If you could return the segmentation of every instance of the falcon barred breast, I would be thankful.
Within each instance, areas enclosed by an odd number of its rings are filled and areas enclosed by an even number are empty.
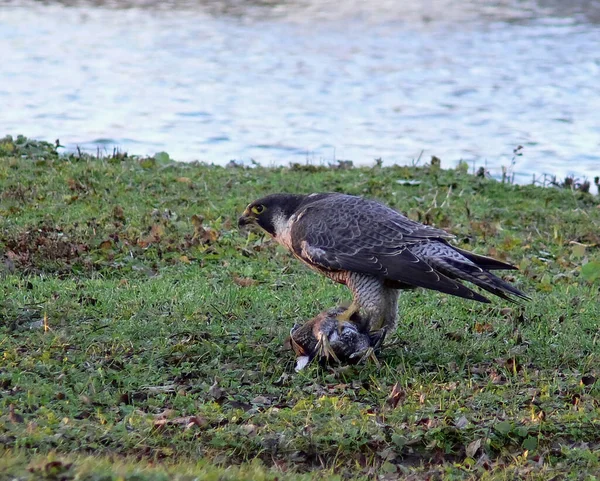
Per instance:
[[[419,223],[376,201],[338,193],[323,193],[300,195],[280,193],[264,197],[249,204],[238,222],[240,227],[250,224],[257,224],[304,263],[335,281],[346,285],[353,293],[353,303],[338,319],[348,321],[352,315],[361,309],[368,315],[370,331],[382,330],[388,333],[396,328],[398,316],[397,302],[400,290],[420,287],[482,302],[490,302],[487,298],[459,282],[464,280],[506,300],[514,300],[511,296],[528,300],[525,294],[489,271],[503,269],[517,269],[512,265],[454,247],[447,242],[454,236],[442,230]]]

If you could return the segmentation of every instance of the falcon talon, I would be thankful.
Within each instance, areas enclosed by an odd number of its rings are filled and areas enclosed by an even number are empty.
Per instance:
[[[385,329],[381,329],[377,331],[373,331],[369,332],[369,337],[370,337],[373,349],[377,352],[381,349],[385,340],[387,332]]]
[[[316,355],[320,359],[329,360],[330,358],[338,363],[341,363],[335,352],[332,348],[328,336],[324,333],[320,332],[319,337],[316,348],[311,354],[310,359],[314,358]]]

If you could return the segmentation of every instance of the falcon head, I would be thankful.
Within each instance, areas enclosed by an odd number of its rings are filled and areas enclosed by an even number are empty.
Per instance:
[[[250,225],[258,225],[272,236],[276,236],[286,228],[291,217],[303,202],[307,196],[281,193],[282,194],[273,194],[259,199],[249,204],[242,215],[238,220],[238,225],[240,228]]]

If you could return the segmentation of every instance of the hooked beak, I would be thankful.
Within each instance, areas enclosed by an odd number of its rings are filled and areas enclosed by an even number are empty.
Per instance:
[[[251,213],[247,208],[239,218],[238,221],[238,226],[240,229],[252,224],[256,224],[256,219]]]

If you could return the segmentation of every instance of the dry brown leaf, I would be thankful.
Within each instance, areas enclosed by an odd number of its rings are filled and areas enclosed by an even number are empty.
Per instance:
[[[267,398],[263,396],[258,396],[251,400],[251,402],[252,404],[263,405],[263,406],[272,404],[271,403],[271,401]]]
[[[82,192],[87,190],[86,186],[82,183],[74,179],[71,178],[67,180],[67,184],[68,184],[70,190],[74,191],[78,191]]]
[[[166,408],[166,409],[159,413],[155,415],[155,418],[158,419],[167,419],[173,417],[176,412],[175,410],[168,408]]]
[[[206,427],[209,423],[202,417],[198,415],[194,416],[188,416],[180,417],[169,419],[162,417],[156,420],[153,425],[155,429],[161,429],[167,426],[173,426],[182,427],[187,430],[194,426],[201,427]]]
[[[586,375],[581,378],[581,384],[584,386],[588,386],[593,384],[597,381],[596,380],[595,376],[591,375]]]
[[[469,422],[467,418],[464,415],[458,419],[455,424],[455,427],[458,429],[465,429]]]
[[[237,285],[243,287],[247,287],[252,286],[257,284],[257,280],[250,278],[242,278],[237,276],[233,276],[233,282]]]
[[[398,405],[403,403],[405,398],[406,398],[406,394],[404,390],[400,388],[399,383],[396,383],[393,387],[391,392],[386,402],[386,404],[392,408],[396,408]]]
[[[119,205],[118,205],[114,207],[113,212],[113,217],[118,220],[123,221],[125,220],[125,217],[123,208]]]
[[[100,243],[99,248],[103,250],[108,250],[112,248],[112,241],[110,240],[104,240],[104,241]]]
[[[219,400],[223,398],[225,394],[223,389],[221,389],[217,380],[216,379],[209,389],[209,395],[214,399],[218,401]]]
[[[192,181],[190,178],[186,177],[180,177],[176,178],[176,181],[180,183],[188,184],[188,185],[192,183]]]
[[[251,438],[255,437],[256,435],[257,430],[257,426],[253,424],[245,424],[241,426],[240,427],[241,431],[247,436]]]
[[[158,224],[153,224],[150,231],[149,237],[153,238],[155,242],[161,241],[160,240],[160,239],[164,234],[164,228],[162,225]]]
[[[476,333],[492,332],[493,330],[493,325],[489,323],[476,323],[474,327]]]
[[[204,234],[202,238],[205,242],[209,243],[213,243],[218,239],[219,235],[217,231],[211,228],[205,228],[204,230]]]
[[[190,259],[185,255],[181,255],[183,256],[180,256],[179,260],[184,263],[189,264],[191,263]]]
[[[450,331],[445,334],[445,337],[451,340],[456,341],[458,342],[463,340],[464,336],[462,332],[458,331]]]
[[[466,453],[467,457],[474,458],[477,452],[481,447],[481,445],[483,440],[482,438],[478,438],[467,445],[466,449]]]
[[[194,233],[192,239],[193,240],[199,239],[205,243],[213,243],[218,239],[219,235],[217,231],[209,227],[203,227],[204,217],[201,215],[194,214],[191,218],[191,221],[194,227]]]
[[[19,414],[15,412],[15,408],[14,404],[10,404],[9,407],[9,413],[8,418],[11,423],[16,424],[25,422],[24,421],[24,417]]]
[[[192,223],[195,228],[198,229],[203,225],[204,218],[202,215],[194,214],[193,216],[192,214],[191,221]]]

